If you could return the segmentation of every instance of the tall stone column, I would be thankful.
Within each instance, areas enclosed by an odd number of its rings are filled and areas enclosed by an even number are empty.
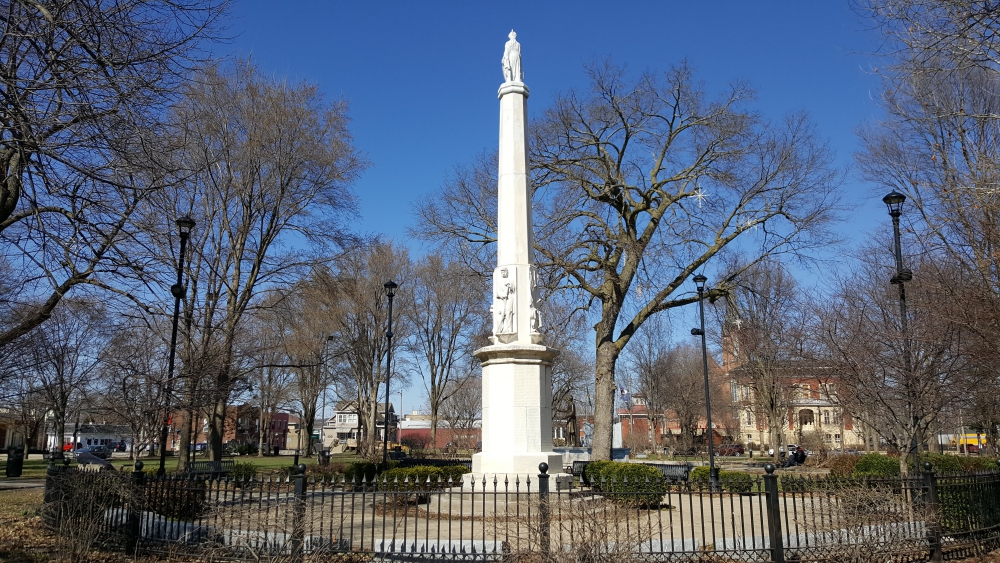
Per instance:
[[[533,252],[532,203],[527,152],[527,108],[528,88],[523,82],[520,61],[520,47],[512,30],[502,61],[505,79],[499,90],[500,118],[498,186],[498,264],[493,275],[493,344],[475,352],[483,367],[482,452],[473,456],[473,474],[537,474],[539,462],[547,462],[555,473],[562,466],[561,455],[552,451],[551,401],[551,365],[559,352],[542,344],[537,275]]]

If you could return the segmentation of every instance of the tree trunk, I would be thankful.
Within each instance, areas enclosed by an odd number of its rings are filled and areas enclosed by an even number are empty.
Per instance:
[[[192,427],[194,416],[191,410],[185,408],[180,412],[181,422],[178,449],[178,467],[183,468],[190,460],[190,450]]]
[[[600,460],[610,460],[613,441],[613,424],[615,392],[616,388],[614,377],[616,362],[619,356],[619,349],[609,337],[599,344],[597,351],[595,375],[594,430],[591,459],[595,461]]]
[[[209,440],[209,459],[212,461],[221,461],[223,452],[223,442],[225,430],[226,409],[227,405],[227,398],[223,395],[218,398],[215,403],[210,418],[210,422],[209,429],[210,433]]]
[[[310,405],[306,405],[303,414],[304,422],[300,424],[300,428],[304,426],[305,430],[306,449],[305,454],[308,457],[312,455],[312,433],[314,425],[316,412],[316,403],[314,400]],[[299,442],[301,447],[302,440],[301,433],[300,430],[300,438]]]
[[[63,443],[65,439],[65,416],[60,417],[56,416],[54,424],[55,426],[54,432],[56,437],[56,446],[54,451],[51,456],[54,459],[63,459],[64,455],[63,448]],[[73,450],[75,450],[75,436],[74,438]]]
[[[268,409],[261,408],[259,419],[258,452],[257,457],[263,457],[265,452],[265,446],[270,448],[270,440],[268,439],[270,435],[270,425],[273,417],[270,413],[266,412]]]
[[[436,437],[438,422],[438,410],[437,406],[433,400],[430,406],[431,413],[430,414],[431,419],[430,446],[432,448],[436,448],[437,440],[436,442]]]

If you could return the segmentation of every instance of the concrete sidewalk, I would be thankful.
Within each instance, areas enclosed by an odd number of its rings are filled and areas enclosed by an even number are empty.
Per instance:
[[[45,484],[45,478],[16,479],[0,478],[0,491],[40,488],[44,488]]]

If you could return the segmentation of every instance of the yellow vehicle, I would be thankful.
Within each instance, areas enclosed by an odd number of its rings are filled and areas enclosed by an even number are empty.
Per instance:
[[[983,434],[965,433],[967,434],[957,435],[953,436],[951,440],[951,446],[958,448],[959,452],[978,453],[979,449],[987,445],[987,436]]]

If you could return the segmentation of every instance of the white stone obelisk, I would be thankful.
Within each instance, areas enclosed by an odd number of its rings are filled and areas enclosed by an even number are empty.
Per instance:
[[[498,191],[498,227],[497,266],[493,275],[493,344],[475,351],[475,356],[482,362],[482,452],[473,456],[473,474],[537,475],[540,462],[549,463],[551,473],[561,472],[561,455],[552,451],[551,398],[551,365],[559,351],[542,345],[541,316],[538,307],[537,273],[533,255],[532,198],[529,177],[526,130],[528,89],[522,81],[520,50],[515,33],[511,31],[502,62],[506,81],[499,87],[500,113]]]

